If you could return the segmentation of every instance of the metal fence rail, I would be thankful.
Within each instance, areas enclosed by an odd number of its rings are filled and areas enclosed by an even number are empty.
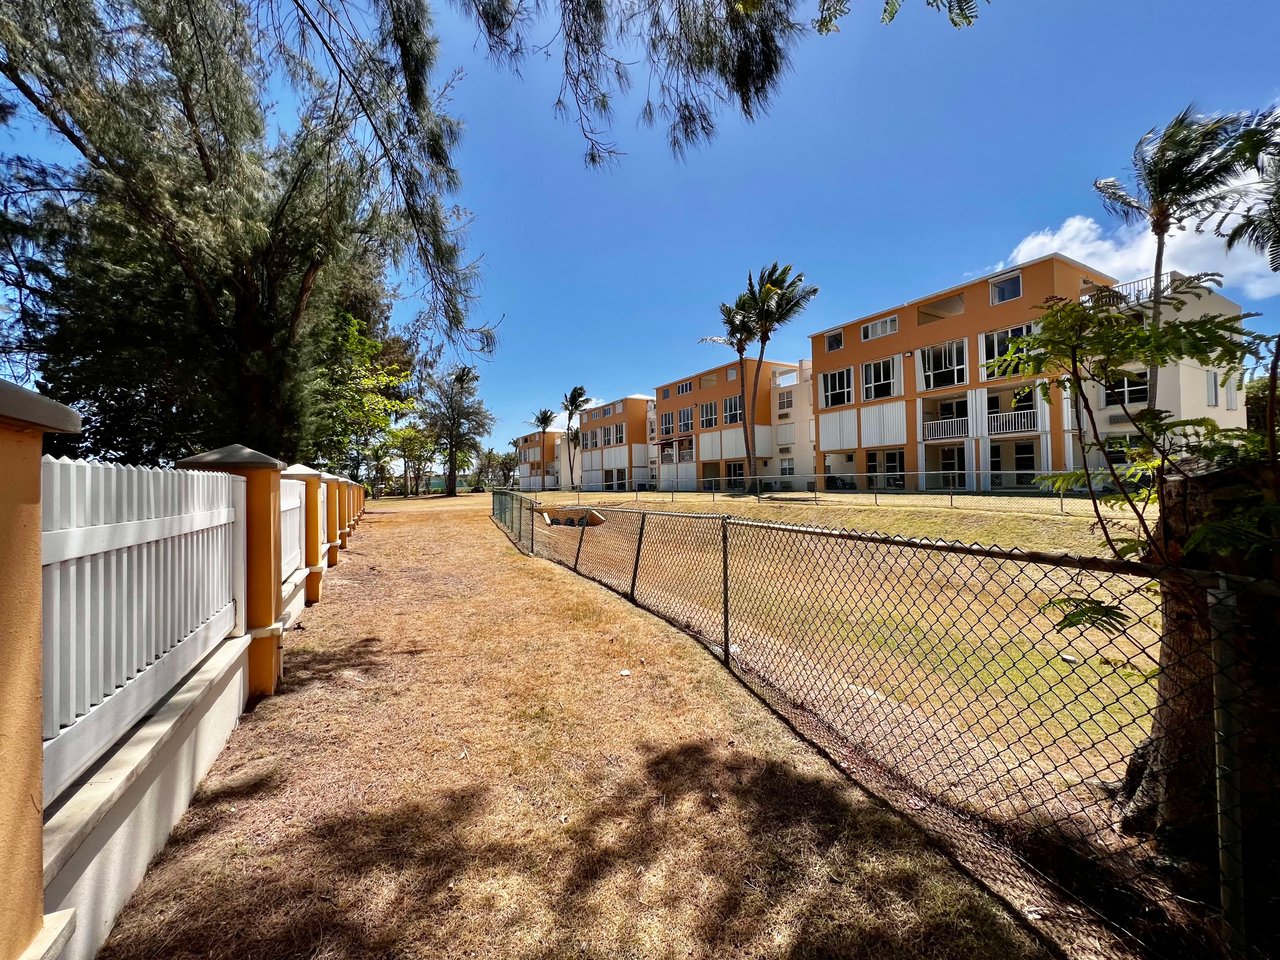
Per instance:
[[[1188,890],[1166,871],[1150,831],[1141,827],[1142,791],[1131,789],[1155,743],[1190,742],[1173,724],[1189,710],[1169,708],[1160,684],[1190,668],[1161,647],[1169,597],[1179,591],[1205,612],[1238,587],[1215,574],[1192,574],[1128,562],[1001,549],[766,523],[718,515],[600,507],[546,506],[508,491],[493,492],[493,516],[521,550],[562,563],[689,631],[765,699],[865,780],[879,780],[880,792],[959,846],[979,842],[1008,849],[1082,895],[1119,890],[1156,910],[1162,923],[1195,927],[1187,903],[1203,897],[1202,915],[1226,906],[1243,857],[1238,818],[1229,788],[1239,775],[1212,754],[1185,750],[1170,761],[1189,765],[1171,776],[1208,789],[1209,803],[1184,816],[1183,825],[1217,839],[1220,849],[1218,885]],[[1232,688],[1212,666],[1203,674],[1215,693]],[[604,519],[597,526],[580,523],[591,511]],[[1231,704],[1218,695],[1215,707],[1228,716]],[[1188,687],[1185,697],[1200,697],[1205,689]]]

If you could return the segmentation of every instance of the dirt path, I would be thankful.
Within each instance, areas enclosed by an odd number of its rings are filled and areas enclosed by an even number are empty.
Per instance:
[[[915,830],[874,804],[796,739],[688,637],[563,568],[519,554],[487,517],[487,496],[373,506],[327,586],[328,595],[286,639],[286,689],[245,718],[99,956],[105,959],[139,958],[717,957],[1018,958],[1044,955],[999,905],[951,867]]]

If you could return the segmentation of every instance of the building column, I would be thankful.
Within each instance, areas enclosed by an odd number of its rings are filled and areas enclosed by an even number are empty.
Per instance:
[[[990,437],[984,435],[977,438],[978,461],[976,465],[979,472],[979,489],[983,491],[991,491],[991,444]]]
[[[323,579],[327,558],[321,555],[325,552],[326,544],[321,541],[320,532],[326,521],[321,515],[320,491],[323,480],[320,472],[301,464],[293,464],[282,474],[283,478],[303,481],[305,485],[304,515],[305,529],[304,563],[308,571],[306,583],[306,602],[310,604],[321,601]]]
[[[44,433],[79,433],[80,417],[72,409],[0,379],[0,515],[0,541],[5,547],[5,570],[0,582],[0,725],[0,840],[4,851],[0,867],[0,960],[17,960],[38,939],[48,939],[51,925],[71,920],[63,915],[44,916],[43,847],[42,648],[42,449]]]
[[[189,457],[176,463],[179,468],[227,473],[243,477],[246,482],[246,597],[245,626],[252,639],[248,654],[248,685],[250,697],[274,695],[283,673],[282,634],[280,482],[284,463],[238,443]]]

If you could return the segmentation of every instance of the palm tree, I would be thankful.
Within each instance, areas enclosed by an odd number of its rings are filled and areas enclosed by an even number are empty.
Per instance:
[[[751,301],[750,318],[759,348],[757,364],[754,372],[748,419],[754,431],[760,377],[768,342],[777,331],[802,313],[819,292],[817,287],[806,283],[803,272],[792,276],[793,264],[780,267],[776,261],[768,267],[763,267],[755,278],[748,275],[747,298]],[[749,476],[756,477],[754,445],[748,451]]]
[[[733,307],[726,303],[720,305],[720,314],[725,335],[700,338],[700,343],[714,343],[730,347],[737,353],[740,390],[740,411],[747,460],[751,462],[753,450],[752,428],[745,415],[746,406],[745,389],[745,353],[756,337],[753,317],[750,312],[752,304],[746,293],[739,295]]]
[[[556,417],[556,412],[548,408],[542,408],[536,412],[534,417],[528,422],[540,431],[540,444],[541,476],[542,480],[541,489],[546,491],[547,461],[545,447],[545,438],[547,432],[554,422]]]
[[[1133,190],[1113,178],[1096,180],[1094,186],[1107,210],[1127,224],[1146,223],[1156,239],[1156,247],[1150,317],[1152,327],[1160,327],[1165,253],[1168,234],[1175,228],[1182,228],[1189,218],[1205,218],[1234,206],[1239,196],[1238,179],[1248,166],[1246,154],[1239,148],[1239,134],[1253,119],[1251,114],[1200,116],[1190,104],[1162,129],[1152,128],[1137,141],[1132,158]],[[1153,367],[1148,370],[1148,410],[1155,410],[1159,370]]]
[[[574,387],[564,395],[562,402],[562,409],[567,415],[567,423],[566,442],[568,443],[569,481],[570,489],[573,485],[574,469],[573,451],[580,439],[580,431],[574,431],[573,422],[575,417],[579,417],[588,404],[589,400],[584,386],[579,385]]]

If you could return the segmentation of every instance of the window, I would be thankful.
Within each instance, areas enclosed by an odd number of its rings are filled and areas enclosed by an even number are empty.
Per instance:
[[[795,476],[795,463],[794,458],[783,458],[779,459],[780,476]]]
[[[714,372],[704,375],[699,378],[699,388],[708,388],[714,386],[718,383],[718,377],[717,373]]]
[[[966,419],[968,415],[967,399],[959,399],[957,400],[943,401],[938,403],[938,420]],[[989,401],[994,398],[988,397]]]
[[[723,424],[727,426],[734,424],[742,423],[742,400],[741,396],[730,396],[723,399]]]
[[[601,409],[593,409],[590,414],[590,419],[594,420],[600,418],[601,414]]]
[[[661,425],[660,430],[662,436],[671,436],[674,432],[674,414],[671,412],[665,412],[661,414],[660,421]]]
[[[967,379],[966,366],[966,341],[962,339],[923,349],[921,353],[924,389],[933,389],[943,387],[950,387],[965,383]]]
[[[691,432],[693,428],[693,421],[694,407],[687,407],[679,409],[678,416],[678,433],[684,433]]]
[[[693,438],[685,438],[677,441],[678,458],[678,462],[682,463],[693,462],[694,458]]]
[[[904,470],[905,459],[903,450],[899,449],[869,450],[866,455],[869,488],[882,488],[903,489],[905,485]]]
[[[618,424],[615,428],[615,443],[620,445],[625,443],[624,430],[624,424]]]
[[[717,405],[715,401],[700,403],[700,425],[702,429],[714,428],[717,424]]]
[[[688,380],[677,385],[677,395],[685,395],[691,393],[693,389],[693,380]]]
[[[1218,406],[1219,402],[1219,384],[1218,377],[1215,371],[1211,370],[1206,370],[1207,406],[1212,407]]]
[[[612,426],[607,425],[602,428],[602,438],[601,442],[603,446],[611,446],[613,442],[613,433]]]
[[[675,462],[675,448],[674,444],[669,443],[661,446],[660,453],[661,463],[666,464],[671,464]]]
[[[1011,409],[1014,411],[1030,410],[1034,408],[1035,402],[1035,397],[1031,388],[1025,388],[1015,392],[1012,396],[1012,404]]]
[[[1035,443],[1031,441],[1020,441],[1014,445],[1014,465],[1016,473],[1014,479],[1015,485],[1023,487],[1032,485],[1034,481],[1035,461]]]
[[[737,377],[737,372],[736,368],[730,368],[726,369],[726,381],[735,381]]]
[[[897,394],[895,371],[896,366],[895,357],[862,364],[862,395],[864,401],[891,397]]]
[[[1104,406],[1145,404],[1148,399],[1148,386],[1145,373],[1136,373],[1130,375],[1126,375],[1122,379],[1107,386],[1104,395]]]
[[[826,351],[831,352],[842,349],[844,345],[843,338],[843,330],[838,331],[826,334],[825,343],[826,341]]]
[[[1021,277],[1019,273],[1014,275],[990,281],[991,297],[991,304],[995,305],[1019,298],[1022,294]]]
[[[992,372],[990,365],[996,360],[1008,353],[1012,342],[1020,338],[1029,336],[1033,333],[1032,324],[1024,324],[999,331],[987,333],[983,335],[984,360],[988,366],[986,372],[988,377],[998,376]],[[1026,351],[1019,349],[1019,354]]]
[[[1130,462],[1131,454],[1141,448],[1143,441],[1140,434],[1117,434],[1107,436],[1104,441],[1104,452],[1107,460],[1113,464],[1125,464]]]
[[[1234,377],[1227,382],[1225,389],[1226,396],[1225,403],[1226,410],[1230,411],[1234,411],[1238,409],[1237,383]]]
[[[727,487],[735,489],[739,489],[744,486],[743,479],[745,475],[745,466],[743,461],[735,461],[725,463],[725,474],[727,482]]]
[[[778,392],[778,410],[788,410],[793,408],[793,391],[787,390]]]
[[[851,403],[853,399],[852,380],[852,368],[845,369],[822,373],[822,394],[824,407],[832,407]]]
[[[861,329],[861,338],[864,342],[898,332],[898,319],[896,315],[865,323]]]
[[[662,393],[662,399],[670,399],[670,388],[663,388]]]

